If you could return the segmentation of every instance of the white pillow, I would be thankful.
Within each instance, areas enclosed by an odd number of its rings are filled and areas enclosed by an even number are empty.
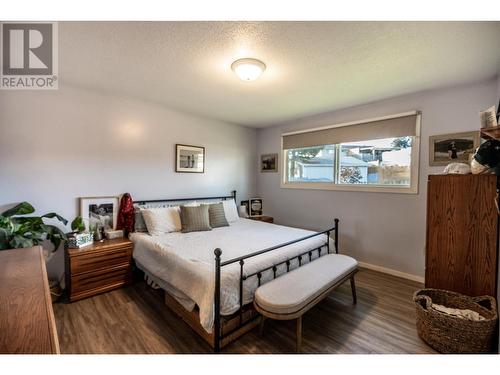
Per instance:
[[[171,232],[181,231],[180,211],[179,207],[156,207],[154,208],[141,209],[142,214],[149,234],[154,235],[159,235]]]
[[[236,205],[234,199],[229,199],[231,200],[224,200],[222,201],[224,210],[225,217],[228,222],[229,223],[238,221],[240,219],[238,213]]]

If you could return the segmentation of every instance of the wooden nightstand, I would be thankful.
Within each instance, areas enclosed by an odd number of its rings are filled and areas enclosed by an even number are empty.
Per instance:
[[[69,293],[69,299],[71,302],[88,297],[117,288],[132,282],[132,261],[133,243],[126,238],[120,238],[118,239],[106,240],[102,242],[95,242],[91,245],[80,249],[66,249],[65,265],[66,273],[66,287]]]
[[[259,216],[255,216],[249,217],[248,218],[252,220],[261,221],[269,223],[274,223],[274,218],[270,216],[260,215]]]

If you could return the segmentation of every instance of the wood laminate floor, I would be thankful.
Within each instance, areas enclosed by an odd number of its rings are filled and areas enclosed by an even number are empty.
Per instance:
[[[418,336],[415,327],[415,310],[412,300],[412,293],[423,286],[418,283],[373,271],[363,269],[356,276],[358,299],[357,305],[352,305],[349,283],[344,284],[304,316],[302,353],[434,353]],[[211,353],[211,348],[179,318],[164,305],[162,292],[150,288],[143,282],[137,282],[131,286],[72,303],[55,303],[54,310],[62,353]],[[295,321],[277,321],[267,320],[263,337],[256,328],[222,350],[226,353],[293,353],[295,349]]]

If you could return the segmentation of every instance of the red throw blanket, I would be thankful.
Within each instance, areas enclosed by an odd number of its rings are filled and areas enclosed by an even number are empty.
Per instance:
[[[129,193],[125,193],[121,199],[119,211],[117,221],[117,229],[123,229],[126,236],[129,233],[134,231],[135,219],[133,203],[132,197]]]

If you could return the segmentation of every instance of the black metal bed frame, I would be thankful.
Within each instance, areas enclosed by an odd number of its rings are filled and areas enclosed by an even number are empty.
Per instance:
[[[258,318],[258,316],[253,317],[250,321],[243,322],[243,282],[256,275],[259,287],[261,284],[262,273],[270,271],[273,271],[273,279],[277,278],[277,270],[279,266],[286,265],[286,272],[290,272],[291,261],[298,259],[298,267],[302,266],[302,260],[304,256],[308,256],[311,262],[314,251],[318,251],[318,258],[322,256],[322,252],[326,246],[326,254],[330,254],[330,236],[333,231],[335,253],[338,253],[338,239],[339,219],[334,218],[335,225],[329,229],[319,232],[291,241],[270,247],[242,256],[221,262],[222,251],[220,248],[214,249],[215,261],[215,280],[214,303],[214,325],[213,329],[214,343],[214,352],[219,353],[221,349],[222,340],[230,336],[242,327],[247,324]],[[239,292],[239,310],[235,313],[239,315],[239,325],[227,333],[223,334],[221,328],[221,268],[235,263],[239,263],[240,267]],[[244,273],[244,268],[245,260],[266,253],[325,234],[327,235],[326,241],[323,245],[286,259],[270,266],[248,275]],[[202,200],[221,200],[234,199],[236,203],[236,190],[233,190],[230,196],[207,197],[145,200],[134,201],[134,204],[144,205],[150,203],[175,202]]]
[[[166,199],[144,200],[139,200],[132,202],[135,204],[142,205],[150,203],[174,202],[192,201],[203,200],[221,200],[234,199],[236,203],[236,190],[233,190],[229,196],[217,196],[209,197],[187,198]]]

